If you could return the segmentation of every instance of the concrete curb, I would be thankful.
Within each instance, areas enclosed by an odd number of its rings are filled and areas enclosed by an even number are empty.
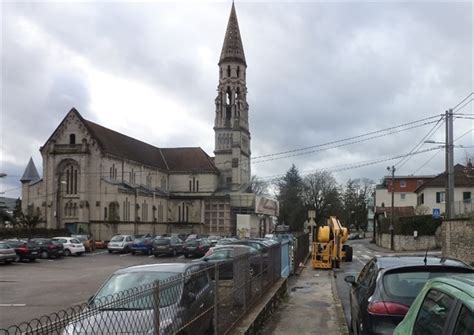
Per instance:
[[[265,321],[277,307],[281,301],[283,296],[287,295],[287,278],[280,278],[260,299],[245,315],[227,334],[233,335],[252,334],[258,334],[262,327]]]
[[[331,269],[332,275],[330,276],[331,280],[331,287],[335,303],[336,311],[337,311],[338,323],[340,327],[340,334],[343,335],[349,335],[350,333],[346,323],[346,321],[342,305],[342,303],[339,297],[335,280],[335,273]]]

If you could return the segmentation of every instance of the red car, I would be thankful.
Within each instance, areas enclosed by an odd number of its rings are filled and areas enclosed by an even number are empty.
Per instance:
[[[27,260],[32,261],[36,261],[37,258],[40,257],[40,249],[37,243],[31,241],[19,240],[15,240],[7,240],[8,245],[14,249],[17,255],[17,259],[20,261]]]

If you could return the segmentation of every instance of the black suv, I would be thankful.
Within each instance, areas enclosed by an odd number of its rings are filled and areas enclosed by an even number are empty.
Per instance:
[[[171,255],[175,257],[183,252],[183,243],[179,237],[175,236],[170,236],[168,237],[162,237],[156,238],[153,242],[153,254],[157,257],[162,254]]]
[[[64,254],[64,248],[62,244],[53,240],[44,238],[36,238],[30,240],[38,245],[40,253],[40,257],[44,259],[53,257],[55,258],[59,258],[63,256]]]
[[[205,255],[207,253],[211,246],[210,241],[204,238],[200,238],[202,239],[194,239],[188,240],[184,243],[183,252],[185,257],[187,258],[192,255],[201,257]]]

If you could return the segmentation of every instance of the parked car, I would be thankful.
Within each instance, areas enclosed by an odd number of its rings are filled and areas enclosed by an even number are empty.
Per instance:
[[[234,245],[234,244],[251,246],[255,249],[256,249],[265,254],[268,253],[268,249],[271,245],[273,243],[269,241],[271,240],[263,240],[249,239],[246,239],[242,240],[238,240],[228,243],[228,245]]]
[[[95,241],[93,237],[89,234],[72,234],[71,237],[80,240],[84,245],[86,252],[93,252],[95,249]]]
[[[231,243],[234,242],[239,241],[239,239],[232,237],[228,238],[227,236],[227,238],[223,238],[218,241],[217,242],[216,246],[222,245],[226,245]]]
[[[187,258],[192,255],[195,256],[199,256],[201,257],[205,255],[210,248],[211,246],[210,242],[206,239],[204,238],[200,238],[202,239],[196,239],[188,240],[184,243],[183,250],[184,256]]]
[[[98,249],[107,249],[107,244],[108,246],[109,241],[103,240],[95,240],[95,248]]]
[[[14,262],[17,258],[17,255],[15,251],[8,243],[4,241],[0,241],[0,262],[7,264]]]
[[[39,246],[40,257],[44,259],[53,257],[55,258],[59,258],[63,256],[64,254],[64,248],[62,244],[58,242],[51,239],[43,238],[36,238],[30,240],[34,242]]]
[[[162,254],[171,255],[175,257],[179,254],[183,253],[183,243],[179,237],[175,236],[168,237],[163,237],[155,238],[153,242],[154,245],[153,250],[153,254],[157,257]]]
[[[33,241],[19,240],[15,239],[11,239],[6,241],[15,251],[17,255],[17,260],[20,261],[27,260],[32,261],[36,261],[37,258],[40,257],[40,249],[37,243]]]
[[[212,246],[215,246],[220,239],[222,239],[222,236],[212,235],[213,236],[209,236],[208,239]]]
[[[419,256],[384,256],[372,258],[364,267],[356,280],[354,276],[346,276],[345,281],[352,284],[350,292],[351,324],[353,334],[371,334],[392,333],[394,329],[403,318],[417,295],[428,280],[432,278],[448,276],[463,273],[474,273],[474,269],[468,265],[458,260],[431,256],[427,257]]]
[[[131,251],[132,255],[139,253],[143,254],[150,255],[153,253],[153,242],[154,238],[150,236],[142,236],[144,237],[139,237],[134,239],[132,244],[131,247]]]
[[[213,266],[217,263],[219,270],[219,279],[232,279],[234,275],[234,263],[233,261],[235,257],[242,257],[241,255],[249,255],[249,270],[248,268],[249,278],[260,272],[261,261],[263,270],[263,261],[262,254],[257,250],[249,246],[241,245],[225,245],[223,246],[217,246],[212,248],[201,258],[193,261],[196,262],[202,261],[210,265],[209,271],[213,279],[215,267]]]
[[[186,237],[185,241],[187,241],[191,240],[205,238],[203,237],[206,237],[201,234],[190,234]]]
[[[116,252],[123,252],[127,253],[130,252],[132,244],[133,244],[133,239],[132,235],[116,235],[115,237],[114,235],[108,244],[107,247],[109,253]]]
[[[179,332],[184,328],[185,334],[199,334],[212,333],[213,329],[213,317],[214,287],[204,264],[200,263],[163,263],[137,266],[118,270],[106,281],[94,296],[89,299],[90,308],[86,308],[82,315],[77,316],[74,321],[67,325],[63,335],[96,334],[111,334],[120,332],[122,334],[173,334]],[[140,288],[151,284],[156,281],[168,281],[168,288],[161,288],[159,298],[159,331],[155,330],[156,321],[153,306],[153,290],[139,296]],[[121,299],[111,302],[111,296],[120,292]],[[134,289],[130,297],[126,297],[126,290]],[[169,280],[174,280],[176,284],[170,285]]]
[[[422,334],[428,334],[438,335],[442,334],[469,335],[474,334],[474,274],[449,277],[442,277],[429,280],[417,297],[411,306],[403,321],[395,328],[394,335]]]
[[[351,233],[348,235],[348,239],[351,240],[360,239],[360,237],[359,233]]]
[[[83,243],[77,239],[76,238],[68,237],[53,237],[52,240],[58,242],[62,244],[64,249],[64,255],[67,256],[75,255],[78,256],[82,255],[85,251],[85,247]]]

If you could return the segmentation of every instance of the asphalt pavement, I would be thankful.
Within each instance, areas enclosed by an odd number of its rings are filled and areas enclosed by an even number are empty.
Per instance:
[[[83,303],[98,290],[101,285],[114,271],[128,266],[159,263],[176,262],[189,262],[193,259],[185,259],[184,256],[173,257],[161,256],[157,258],[153,256],[124,254],[110,254],[105,250],[99,250],[93,253],[87,253],[81,256],[47,260],[39,259],[35,262],[21,262],[8,265],[0,264],[0,329],[36,318],[63,310],[69,307]]]

